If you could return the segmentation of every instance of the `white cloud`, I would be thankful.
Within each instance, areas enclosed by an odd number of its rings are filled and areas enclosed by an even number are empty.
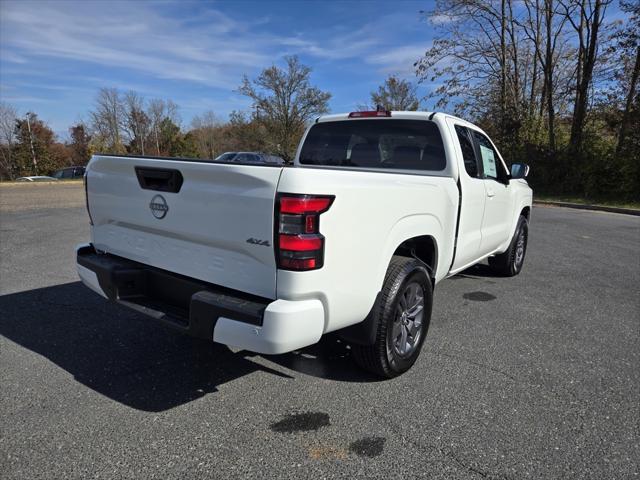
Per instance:
[[[4,82],[10,82],[17,90],[12,97],[25,108],[37,108],[37,103],[51,100],[37,98],[33,91],[51,84],[50,97],[66,107],[81,102],[86,105],[100,86],[115,86],[122,90],[134,89],[146,97],[168,97],[178,102],[187,115],[210,108],[223,113],[248,106],[249,101],[232,93],[238,86],[243,74],[251,76],[275,62],[280,64],[283,55],[299,54],[322,74],[341,76],[343,68],[361,73],[363,64],[379,74],[395,73],[405,76],[414,75],[413,64],[429,46],[407,42],[407,34],[415,35],[422,27],[416,13],[397,12],[366,24],[350,17],[346,20],[312,27],[301,22],[299,31],[282,27],[282,20],[263,16],[255,19],[249,11],[235,18],[218,10],[215,3],[161,1],[35,1],[0,0],[0,67]],[[52,112],[56,118],[69,113]],[[155,78],[176,82],[155,82]],[[67,118],[59,121],[60,125],[68,123]]]
[[[151,3],[135,2],[67,3],[3,2],[1,20],[3,51],[10,51],[14,57],[50,57],[82,61],[100,65],[135,70],[161,78],[191,81],[214,87],[228,88],[237,86],[241,70],[268,63],[271,57],[246,35],[240,35],[244,27],[219,12],[210,12],[199,18],[199,24],[184,26],[190,21],[163,17]]]
[[[443,13],[438,13],[440,14],[433,15],[428,18],[428,21],[433,25],[442,25],[450,23],[456,20],[456,17]]]
[[[335,60],[361,57],[365,55],[375,47],[381,43],[380,35],[376,31],[376,25],[370,24],[366,24],[357,30],[336,33],[328,32],[321,36],[319,40],[314,40],[305,35],[305,38],[295,37],[287,37],[279,39],[280,44],[292,48],[295,53],[305,53],[322,59],[331,60]]]
[[[383,73],[406,75],[415,73],[415,69],[413,65],[420,57],[422,57],[429,46],[425,44],[418,44],[416,45],[408,45],[397,47],[393,47],[383,51],[376,52],[365,57],[365,62],[374,65],[378,65]]]
[[[416,60],[408,54],[410,46],[396,49],[405,57],[382,60],[384,54],[370,54],[385,42],[378,23],[366,24],[352,31],[338,28],[315,36],[265,33],[258,27],[271,21],[268,17],[238,21],[219,11],[210,9],[197,15],[173,17],[157,6],[177,6],[170,3],[132,2],[6,2],[1,4],[0,26],[3,48],[2,61],[24,62],[25,58],[42,57],[65,59],[142,72],[159,78],[195,82],[206,86],[230,89],[236,88],[242,74],[251,72],[268,65],[286,54],[305,54],[323,60],[370,59],[373,64],[392,63],[394,68],[401,61],[408,60],[409,66]],[[391,19],[406,23],[406,19]]]
[[[0,100],[4,101],[14,103],[12,102],[29,103],[52,103],[56,100],[50,98],[33,96],[9,95],[2,95]]]
[[[4,62],[8,62],[18,64],[24,64],[28,61],[22,56],[8,50],[2,49],[0,52],[0,61]]]

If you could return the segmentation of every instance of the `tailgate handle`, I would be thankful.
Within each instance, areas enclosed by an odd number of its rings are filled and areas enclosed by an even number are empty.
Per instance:
[[[136,166],[135,169],[139,184],[142,189],[166,192],[177,193],[180,191],[183,181],[183,177],[180,171],[173,169],[167,169],[148,167],[142,167]]]

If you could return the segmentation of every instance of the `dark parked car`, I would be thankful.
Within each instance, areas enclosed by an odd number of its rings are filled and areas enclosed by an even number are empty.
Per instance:
[[[71,167],[64,168],[55,172],[52,176],[57,179],[75,179],[82,178],[85,172],[85,166],[73,166]]]
[[[216,161],[233,163],[250,164],[284,165],[286,162],[280,157],[274,155],[255,152],[226,152],[216,158]]]

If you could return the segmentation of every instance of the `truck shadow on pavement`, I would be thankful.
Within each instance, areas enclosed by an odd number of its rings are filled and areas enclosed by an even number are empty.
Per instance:
[[[268,360],[288,369],[315,377],[337,381],[352,382],[374,382],[383,381],[383,379],[367,372],[358,367],[351,357],[350,346],[339,338],[334,332],[324,335],[317,344],[284,355],[264,356]],[[259,355],[244,352],[247,358]]]
[[[60,285],[0,296],[0,335],[46,358],[73,375],[74,379],[108,398],[139,410],[157,412],[173,408],[216,391],[218,386],[248,374],[261,371],[286,379],[295,378],[265,365],[263,360],[246,352],[234,353],[225,346],[192,338],[163,327],[152,320],[108,301],[89,291],[79,282]],[[352,381],[367,381],[367,375],[358,371],[346,356],[345,346],[332,339],[317,346],[287,355],[265,357],[270,361],[290,369],[313,375]]]

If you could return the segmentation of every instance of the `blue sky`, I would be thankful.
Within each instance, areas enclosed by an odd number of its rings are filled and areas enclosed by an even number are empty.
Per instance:
[[[169,98],[178,103],[184,126],[188,125],[192,117],[206,110],[212,110],[224,120],[231,110],[249,108],[248,100],[234,92],[244,75],[255,76],[261,69],[274,63],[281,64],[284,55],[299,55],[302,61],[313,68],[312,83],[333,94],[330,107],[333,112],[348,111],[368,100],[368,94],[392,72],[414,81],[412,64],[430,45],[434,27],[423,20],[418,12],[433,7],[431,1],[298,1],[269,2],[153,1],[92,1],[70,2],[60,1],[0,0],[0,97],[23,113],[33,110],[62,136],[73,122],[86,118],[98,88],[105,86],[137,91],[148,98]],[[430,85],[420,85],[421,94],[429,93]]]

